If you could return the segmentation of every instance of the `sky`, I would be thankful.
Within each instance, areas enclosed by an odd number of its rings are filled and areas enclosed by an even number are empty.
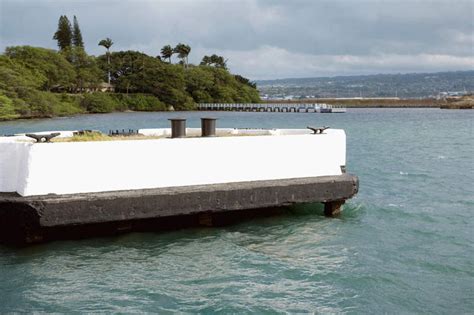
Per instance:
[[[253,80],[268,79],[387,73],[429,72],[463,70],[474,70],[474,0],[243,0],[40,0],[0,0],[0,51],[11,45],[30,45],[57,49],[56,42],[52,38],[57,26],[59,16],[65,14],[72,21],[74,14],[78,18],[87,52],[96,55],[104,53],[104,49],[96,44],[102,39],[109,36],[115,42],[111,51],[128,50],[137,50],[153,56],[159,55],[161,47],[168,44],[173,46],[181,42],[191,46],[190,62],[198,64],[204,55],[217,54],[226,57],[231,72],[241,74]]]

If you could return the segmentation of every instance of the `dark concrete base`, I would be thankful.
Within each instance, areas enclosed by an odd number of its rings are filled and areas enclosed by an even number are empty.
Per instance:
[[[345,200],[335,200],[337,201],[333,201],[324,203],[324,213],[325,215],[330,217],[339,215],[342,210],[342,207],[345,202]]]
[[[356,194],[358,190],[358,180],[356,176],[348,174],[338,176],[333,176],[221,184],[110,192],[66,195],[54,195],[23,197],[13,194],[0,193],[0,242],[13,244],[32,243],[65,238],[73,230],[78,237],[97,235],[108,229],[119,231],[128,231],[139,230],[142,226],[150,227],[150,223],[159,220],[161,225],[167,226],[166,220],[179,218],[184,222],[193,216],[199,225],[211,226],[215,214],[225,215],[237,211],[245,211],[240,213],[259,212],[263,208],[280,207],[298,203],[320,202],[325,203],[325,214],[331,216],[337,214],[345,200]]]

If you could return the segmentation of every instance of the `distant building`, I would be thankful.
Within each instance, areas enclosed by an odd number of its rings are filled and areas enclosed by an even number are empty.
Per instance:
[[[447,91],[445,92],[440,92],[437,97],[437,99],[455,98],[462,98],[460,97],[470,94],[466,91]]]
[[[99,86],[99,91],[104,92],[114,92],[115,90],[114,86],[113,85],[106,82],[102,82]]]
[[[53,86],[50,91],[53,92],[61,93],[66,92],[81,93],[102,92],[112,92],[116,91],[113,85],[106,82],[102,82],[101,84],[95,85],[85,86],[81,88],[72,89],[68,88],[63,87],[65,86],[57,85]]]
[[[106,82],[101,82],[100,84],[96,86],[92,86],[86,87],[81,91],[83,92],[114,92],[115,90],[114,86],[113,85]]]

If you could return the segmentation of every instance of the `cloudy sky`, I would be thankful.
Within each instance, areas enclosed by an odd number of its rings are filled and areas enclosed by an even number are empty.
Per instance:
[[[52,40],[59,16],[66,13],[72,21],[73,14],[78,17],[87,52],[96,55],[103,53],[103,48],[96,45],[101,38],[110,37],[115,43],[112,50],[138,50],[154,56],[158,55],[161,47],[167,44],[188,43],[192,48],[189,62],[198,63],[203,55],[216,53],[227,58],[230,69],[253,79],[262,79],[404,72],[428,72],[452,70],[474,70],[474,0],[276,0],[66,0],[0,0],[0,50],[12,45],[29,45],[56,48],[56,42]]]

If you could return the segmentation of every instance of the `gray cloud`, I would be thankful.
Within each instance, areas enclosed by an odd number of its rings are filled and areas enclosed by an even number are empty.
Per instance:
[[[184,42],[192,45],[191,62],[198,62],[203,54],[218,53],[227,57],[232,71],[241,73],[254,79],[265,78],[396,72],[461,70],[474,69],[474,51],[473,20],[474,0],[443,1],[417,0],[382,1],[370,0],[354,1],[346,0],[316,1],[306,0],[280,1],[246,0],[236,1],[200,0],[150,1],[115,0],[96,1],[88,0],[0,0],[0,49],[13,45],[26,44],[56,48],[52,36],[57,26],[57,19],[62,14],[78,16],[88,53],[99,54],[104,51],[96,44],[101,38],[110,37],[115,41],[114,50],[131,49],[143,51],[156,56],[163,45]]]

